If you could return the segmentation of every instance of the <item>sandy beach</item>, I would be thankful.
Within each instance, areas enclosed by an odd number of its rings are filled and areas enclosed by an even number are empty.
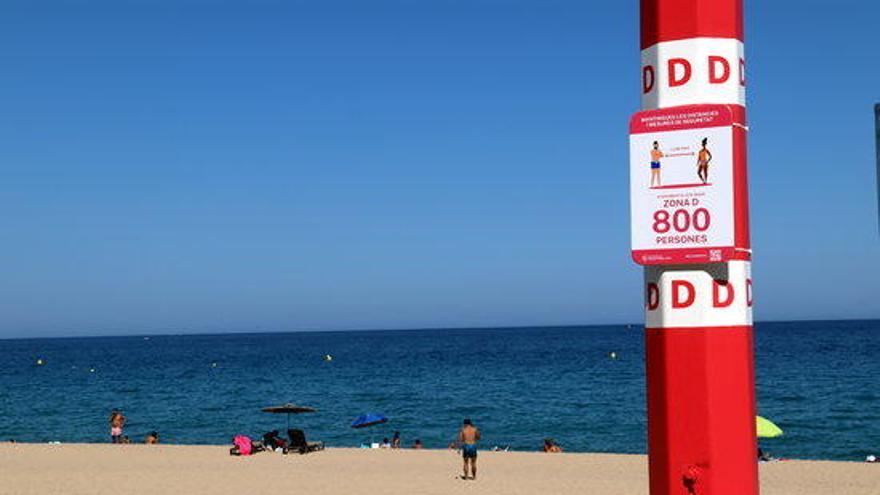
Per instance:
[[[166,495],[172,493],[219,495],[274,491],[316,494],[438,494],[461,493],[510,494],[647,494],[646,457],[633,455],[510,453],[482,452],[479,459],[479,480],[465,481],[459,479],[460,460],[454,452],[442,451],[331,449],[303,456],[266,453],[244,458],[230,457],[223,446],[65,445],[5,444],[0,447],[0,494],[30,495],[79,494],[100,495],[113,493]],[[802,461],[787,461],[760,465],[761,487],[763,495],[880,495],[880,464]]]

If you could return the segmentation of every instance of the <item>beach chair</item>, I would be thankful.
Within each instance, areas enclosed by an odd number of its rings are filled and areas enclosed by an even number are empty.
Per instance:
[[[324,442],[307,442],[304,432],[299,429],[288,429],[288,436],[290,440],[289,449],[291,451],[297,451],[301,454],[304,454],[324,449]]]

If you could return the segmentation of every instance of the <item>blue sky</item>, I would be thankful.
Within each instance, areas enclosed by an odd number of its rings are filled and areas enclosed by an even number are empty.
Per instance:
[[[641,269],[629,260],[627,120],[640,104],[637,1],[337,0],[305,1],[96,1],[4,1],[0,7],[0,227],[0,337],[143,333],[610,323],[642,321]],[[880,244],[878,240],[872,106],[880,100],[880,70],[876,42],[877,2],[747,1],[750,151],[756,319],[880,318]]]

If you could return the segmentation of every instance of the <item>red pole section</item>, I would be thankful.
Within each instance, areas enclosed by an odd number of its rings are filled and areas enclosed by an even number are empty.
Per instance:
[[[751,257],[748,228],[745,101],[745,66],[744,62],[742,0],[641,0],[641,98],[643,111],[695,105],[718,104],[729,106],[733,121],[732,210],[735,217],[735,253],[718,263],[686,264],[657,264],[645,267],[648,436],[650,495],[757,495],[759,490],[757,473],[753,349]],[[721,169],[708,165],[712,174]]]

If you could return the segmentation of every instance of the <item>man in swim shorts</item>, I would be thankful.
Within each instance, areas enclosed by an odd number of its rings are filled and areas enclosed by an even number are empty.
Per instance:
[[[459,442],[462,448],[463,464],[464,473],[462,479],[468,479],[469,467],[470,466],[471,479],[476,479],[477,467],[476,469],[477,453],[477,448],[476,443],[481,437],[481,433],[479,429],[475,427],[470,419],[466,418],[460,431],[459,436]]]
[[[651,172],[650,187],[655,187],[655,181],[657,186],[661,186],[661,179],[660,175],[661,167],[660,159],[664,156],[663,152],[659,148],[659,143],[654,140],[652,149],[650,153],[651,159],[650,166]]]

